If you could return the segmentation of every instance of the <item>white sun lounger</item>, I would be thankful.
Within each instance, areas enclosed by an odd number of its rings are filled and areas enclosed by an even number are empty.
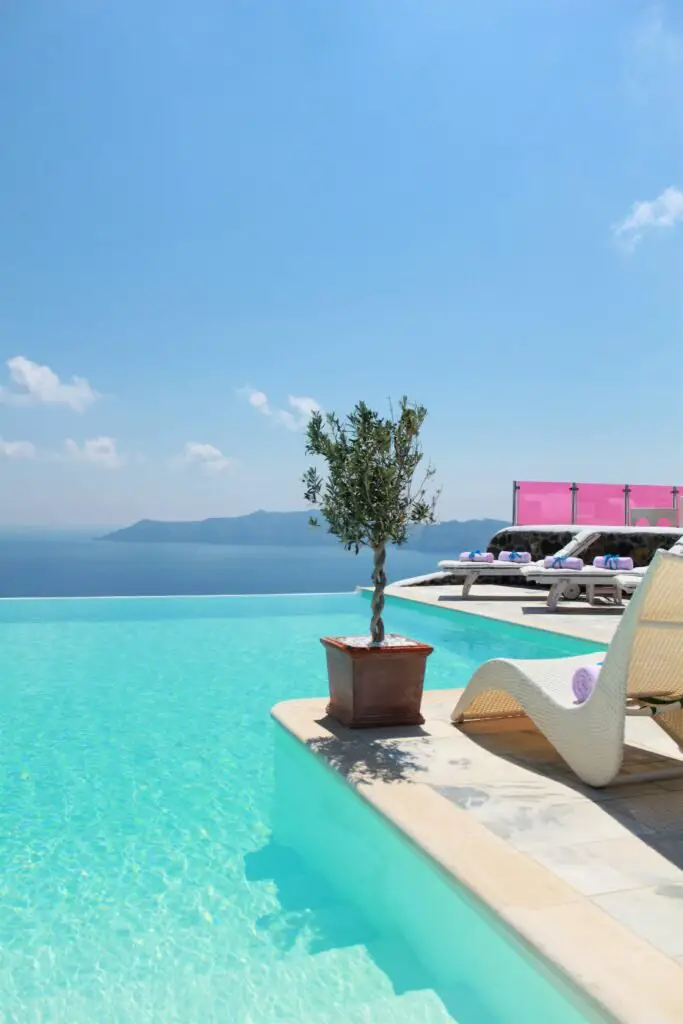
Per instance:
[[[600,569],[588,566],[578,570],[544,568],[542,565],[528,566],[523,567],[522,575],[534,583],[551,585],[546,604],[550,610],[555,611],[559,602],[571,587],[578,585],[586,588],[589,602],[594,604],[597,588],[609,588],[607,596],[617,604],[621,604],[620,590],[615,581],[619,574],[619,570]]]
[[[619,591],[629,595],[633,594],[642,580],[648,570],[648,567],[636,568],[630,572],[618,574],[615,578],[615,584]],[[683,537],[668,550],[680,556],[683,555]]]
[[[623,593],[633,593],[646,572],[648,567],[637,567],[629,571],[597,568],[592,566],[585,566],[580,570],[543,568],[540,564],[521,566],[521,575],[535,583],[550,585],[547,601],[547,607],[554,612],[559,602],[571,586],[585,586],[589,603],[594,604],[598,589],[602,590],[602,596],[606,596],[619,606],[623,603]],[[683,538],[679,538],[670,550],[680,554],[683,550]]]
[[[451,576],[463,578],[463,583],[461,597],[466,598],[469,594],[472,587],[477,580],[495,577],[521,577],[524,569],[542,568],[543,562],[529,563],[521,563],[496,560],[492,562],[475,562],[459,560],[443,560],[438,563],[439,569]],[[560,550],[556,555],[564,557],[575,554],[587,545],[595,535],[595,531],[585,530],[575,534],[565,547]]]
[[[543,563],[513,563],[496,560],[488,563],[479,563],[459,560],[455,561],[443,560],[438,563],[439,569],[451,576],[464,578],[461,595],[464,598],[468,596],[473,585],[479,580],[494,577],[520,577],[523,566],[528,568],[532,565],[538,565]]]
[[[626,594],[630,595],[634,593],[647,571],[647,567],[643,568],[636,568],[632,571],[628,573],[622,573],[615,576],[614,583],[622,595]]]
[[[622,765],[626,715],[650,715],[681,746],[683,742],[683,558],[673,553],[659,551],[623,615],[607,653],[551,660],[519,660],[497,659],[486,662],[474,673],[450,717],[455,725],[474,720],[529,717],[578,776],[591,786],[604,786],[614,780]],[[579,666],[603,662],[594,691],[585,703],[575,703],[571,687],[572,674]],[[680,768],[652,774],[647,778],[660,778],[683,774],[683,761]],[[629,781],[638,781],[643,777],[629,776]]]

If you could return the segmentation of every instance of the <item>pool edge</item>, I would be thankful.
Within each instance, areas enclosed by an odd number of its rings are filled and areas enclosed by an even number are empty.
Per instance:
[[[512,937],[606,1020],[626,1024],[678,1024],[683,1017],[683,988],[678,968],[672,961],[525,853],[516,850],[466,812],[429,787],[417,782],[350,781],[319,751],[310,750],[312,741],[332,736],[324,725],[324,699],[301,699],[276,703],[271,712],[276,723],[328,766],[410,842],[478,902],[484,911],[498,917]],[[430,697],[450,700],[454,691],[430,690]],[[505,877],[506,900],[501,899],[501,886],[495,880]],[[627,971],[628,963],[638,963],[638,972]]]
[[[583,643],[594,649],[607,649],[609,641],[593,637],[577,630],[560,619],[555,619],[548,623],[542,622],[518,622],[489,610],[484,610],[475,604],[462,603],[454,607],[446,603],[439,603],[425,600],[418,595],[405,592],[411,589],[417,590],[421,588],[407,588],[393,589],[390,584],[385,592],[385,600],[386,604],[403,602],[436,616],[446,617],[460,614],[490,622],[498,623],[508,627],[513,631],[549,633],[554,636]],[[354,593],[368,600],[372,594],[372,589],[367,587],[357,587]]]

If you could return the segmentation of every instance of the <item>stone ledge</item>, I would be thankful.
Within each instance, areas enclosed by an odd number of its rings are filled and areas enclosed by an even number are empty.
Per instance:
[[[623,925],[527,853],[518,850],[488,828],[466,810],[453,804],[433,788],[397,771],[395,778],[382,777],[381,771],[355,773],[344,768],[344,750],[349,764],[362,760],[363,749],[375,751],[367,761],[379,765],[376,751],[409,740],[411,746],[447,741],[439,717],[430,722],[429,707],[453,701],[453,691],[431,691],[425,695],[426,724],[423,728],[404,730],[404,736],[387,735],[387,730],[350,731],[326,719],[324,699],[281,702],[273,710],[273,717],[289,733],[346,778],[360,796],[499,918],[519,941],[596,1006],[605,1018],[625,1024],[679,1024],[683,1018],[683,968],[675,961]]]

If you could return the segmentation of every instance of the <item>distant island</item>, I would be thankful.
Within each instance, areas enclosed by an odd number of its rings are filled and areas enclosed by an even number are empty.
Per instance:
[[[130,526],[110,533],[100,539],[104,541],[121,542],[199,543],[204,544],[303,547],[310,547],[339,545],[339,541],[326,530],[324,522],[316,529],[309,524],[310,513],[306,511],[284,512],[257,511],[246,515],[223,518],[212,518],[201,521],[177,522],[142,520]],[[413,550],[440,553],[443,557],[456,556],[462,550],[484,548],[493,534],[509,522],[486,518],[461,521],[453,520],[416,528],[406,546]]]

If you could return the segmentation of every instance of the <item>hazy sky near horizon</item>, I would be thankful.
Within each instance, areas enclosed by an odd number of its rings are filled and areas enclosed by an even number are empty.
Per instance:
[[[683,341],[683,4],[621,0],[346,0],[202,0],[194,4],[172,0],[42,0],[3,7],[0,16],[0,524],[119,524],[143,517],[180,519],[300,507],[305,422],[313,407],[345,413],[359,397],[379,406],[405,393],[430,409],[423,444],[437,469],[443,518],[509,515],[513,478],[683,484],[680,438]]]

